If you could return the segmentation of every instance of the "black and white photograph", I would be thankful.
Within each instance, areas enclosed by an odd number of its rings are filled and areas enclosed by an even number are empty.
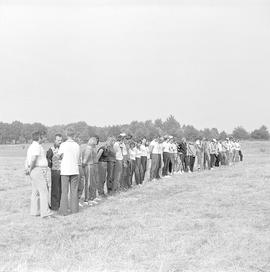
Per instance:
[[[270,115],[268,111],[270,107],[270,0],[0,0],[0,272],[270,272]]]

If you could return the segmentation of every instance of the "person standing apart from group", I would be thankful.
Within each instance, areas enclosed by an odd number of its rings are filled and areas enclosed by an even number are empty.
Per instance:
[[[38,131],[33,133],[32,136],[33,142],[29,147],[27,151],[27,155],[25,163],[25,173],[29,178],[31,182],[32,186],[31,203],[31,207],[30,214],[33,216],[40,216],[43,218],[50,217],[54,213],[49,209],[48,178],[47,180],[48,163],[46,157],[45,152],[41,144],[44,143],[46,133]]]
[[[79,175],[80,153],[80,145],[73,140],[75,133],[72,128],[68,128],[66,132],[67,140],[61,144],[58,152],[60,155],[62,160],[60,169],[61,173],[61,190],[62,190],[60,203],[59,214],[64,216],[68,214],[68,207],[70,207],[71,213],[77,213],[79,210],[78,187],[79,180],[78,179]],[[68,197],[70,191],[70,200]]]
[[[60,134],[56,134],[55,137],[55,141],[53,146],[49,148],[46,155],[48,163],[48,165],[51,170],[51,209],[54,211],[58,211],[60,206],[61,194],[61,175],[60,170],[61,164],[61,160],[60,156],[58,152],[60,146],[62,142],[62,135]]]

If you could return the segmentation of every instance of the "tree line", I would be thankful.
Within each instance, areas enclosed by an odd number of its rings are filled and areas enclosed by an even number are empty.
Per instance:
[[[53,141],[55,134],[60,133],[64,134],[65,129],[68,127],[73,127],[76,132],[78,137],[83,141],[87,141],[91,135],[98,135],[103,142],[108,136],[116,136],[123,132],[133,135],[134,138],[139,138],[144,137],[151,139],[158,135],[163,135],[168,134],[180,139],[184,137],[191,141],[204,137],[210,139],[224,139],[230,136],[242,140],[270,140],[270,135],[266,126],[262,126],[254,131],[249,132],[240,126],[235,128],[231,135],[222,130],[221,132],[216,128],[206,128],[203,130],[199,130],[191,125],[182,125],[176,120],[174,116],[170,115],[164,122],[161,118],[154,121],[150,120],[143,122],[137,121],[133,121],[129,124],[117,125],[101,127],[93,126],[88,125],[86,122],[82,121],[65,125],[46,126],[40,123],[29,124],[16,121],[9,123],[0,122],[0,144],[10,144],[29,143],[31,140],[31,136],[34,131],[41,130],[45,131],[47,133],[48,141]]]

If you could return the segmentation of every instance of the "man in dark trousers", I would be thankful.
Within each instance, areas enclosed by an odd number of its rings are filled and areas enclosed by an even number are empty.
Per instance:
[[[187,145],[186,138],[183,138],[181,142],[179,143],[178,148],[178,152],[180,156],[181,161],[184,172],[188,172],[188,162],[187,149]]]
[[[60,206],[61,194],[61,178],[60,171],[61,161],[60,156],[58,153],[59,148],[61,143],[62,143],[62,135],[60,134],[56,134],[55,136],[55,140],[54,144],[47,152],[46,156],[48,163],[48,165],[51,170],[51,209],[57,212]]]

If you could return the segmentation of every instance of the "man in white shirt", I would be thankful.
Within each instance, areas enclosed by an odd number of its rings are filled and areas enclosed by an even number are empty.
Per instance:
[[[78,179],[79,175],[80,153],[80,147],[73,139],[75,133],[73,129],[69,128],[66,132],[67,140],[61,144],[58,152],[62,159],[60,171],[61,171],[61,186],[62,190],[61,197],[59,212],[62,215],[68,215],[68,206],[70,206],[71,213],[77,213],[79,210],[78,187],[79,180]],[[68,194],[70,190],[70,205],[68,203]]]
[[[27,152],[27,156],[25,164],[25,172],[31,181],[32,185],[31,206],[31,210],[30,214],[34,216],[40,216],[44,218],[52,215],[53,214],[49,207],[48,181],[47,178],[48,164],[45,153],[44,149],[41,145],[44,141],[45,137],[45,133],[41,132],[35,132],[32,136],[33,142],[29,147]]]
[[[145,175],[147,168],[147,157],[148,153],[146,145],[146,140],[147,142],[146,138],[143,138],[142,141],[142,143],[140,147],[141,153],[141,157],[142,173],[142,180],[145,180]]]
[[[114,174],[114,178],[113,191],[116,192],[120,190],[121,181],[123,169],[123,158],[124,160],[123,153],[123,139],[124,135],[123,134],[118,136],[117,140],[114,145],[113,148],[116,155],[116,160]]]
[[[159,160],[160,156],[159,157],[160,149],[159,138],[155,138],[150,144],[149,149],[151,161],[150,177],[150,181],[158,178],[158,174],[160,162]]]
[[[162,143],[163,159],[163,166],[164,164],[162,171],[162,176],[168,176],[169,166],[171,157],[170,156],[170,148],[171,146],[170,139],[166,137],[164,142]]]

